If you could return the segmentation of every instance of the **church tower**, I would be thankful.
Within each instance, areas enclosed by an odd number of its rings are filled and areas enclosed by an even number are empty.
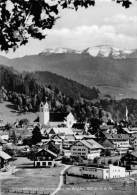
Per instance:
[[[47,102],[45,104],[41,103],[40,106],[40,124],[43,125],[43,124],[46,125],[49,123],[50,115],[49,110],[49,106]]]

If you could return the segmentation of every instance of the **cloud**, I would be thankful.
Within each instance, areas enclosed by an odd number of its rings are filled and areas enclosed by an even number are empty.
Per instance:
[[[48,48],[48,46],[53,47],[67,47],[74,48],[79,49],[77,48],[83,49],[86,47],[88,47],[100,44],[112,44],[112,46],[114,46],[122,48],[135,48],[137,44],[137,40],[136,36],[131,36],[123,33],[117,32],[117,29],[112,25],[104,25],[100,26],[96,25],[92,25],[90,26],[79,26],[75,28],[71,29],[68,28],[56,29],[49,31],[48,32],[47,40],[45,43]]]
[[[54,29],[47,31],[47,36],[45,40],[39,41],[38,40],[30,39],[29,43],[25,46],[20,47],[15,53],[9,52],[7,56],[10,57],[14,57],[18,56],[19,57],[30,54],[34,54],[39,53],[47,48],[52,48],[63,47],[81,50],[90,47],[103,44],[108,44],[121,49],[126,48],[124,49],[136,48],[137,46],[137,37],[135,36],[131,36],[123,33],[117,32],[117,29],[112,25],[101,25],[103,26],[95,25],[84,25],[73,28],[62,28]],[[5,55],[4,53],[1,54]]]
[[[130,16],[123,14],[118,14],[114,16],[108,18],[108,17],[104,19],[105,22],[118,23],[118,24],[121,23],[134,23],[136,26],[137,22],[137,16]]]
[[[104,18],[104,23],[105,21],[106,25],[113,25],[115,28],[117,32],[125,34],[131,36],[137,36],[137,17],[136,15],[132,16],[127,15],[123,14],[119,14],[115,15],[111,17]]]

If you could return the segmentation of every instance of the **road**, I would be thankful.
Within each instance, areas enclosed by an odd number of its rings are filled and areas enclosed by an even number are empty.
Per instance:
[[[65,172],[71,165],[63,165],[65,166],[63,170],[61,171],[60,176],[60,181],[57,188],[56,189],[52,194],[51,192],[51,195],[55,195],[59,192],[57,191],[61,191],[60,190],[63,185],[63,175]]]

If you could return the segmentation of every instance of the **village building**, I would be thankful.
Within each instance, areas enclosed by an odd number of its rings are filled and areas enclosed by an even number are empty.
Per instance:
[[[63,149],[70,149],[70,148],[76,141],[75,136],[70,134],[66,135],[65,135],[63,139]]]
[[[0,130],[0,135],[3,140],[8,141],[9,139],[9,132],[5,130],[3,131],[4,130]]]
[[[103,138],[99,140],[98,143],[104,147],[103,151],[104,155],[109,156],[114,155],[116,153],[115,149],[115,145],[111,142],[112,141],[107,139],[107,138]]]
[[[121,159],[121,164],[128,169],[135,170],[137,170],[137,151],[133,151],[131,152],[127,152]]]
[[[70,149],[71,151],[71,156],[78,156],[88,159],[93,159],[97,157],[100,157],[101,150],[103,149],[103,146],[102,146],[95,141],[96,140],[90,139],[88,140],[80,140],[76,142],[72,145]]]
[[[7,143],[7,141],[3,140],[1,136],[0,137],[0,146],[1,146]]]
[[[117,133],[117,129],[113,127],[115,126],[112,124],[109,125],[105,123],[104,122],[101,126],[100,124],[100,129],[102,132],[111,133]]]
[[[107,167],[101,167],[103,168],[94,167],[83,167],[81,168],[81,172],[82,176],[87,177],[101,179],[108,179],[117,178],[126,177],[127,173],[126,175],[126,171],[124,167],[116,166],[115,166],[111,164]]]
[[[137,127],[125,127],[121,129],[123,130],[123,132],[129,135],[132,135],[137,134]]]
[[[68,170],[68,174],[71,175],[79,176],[87,178],[96,179],[100,179],[105,180],[109,179],[118,178],[126,177],[128,175],[128,171],[127,173],[125,167],[115,166],[111,164],[108,166],[76,166],[72,167]]]
[[[77,141],[80,140],[93,139],[97,138],[94,136],[96,135],[86,134],[75,134],[75,136],[74,134],[75,138]]]
[[[58,143],[62,143],[64,138],[64,137],[54,134],[49,138],[52,140],[53,140]]]
[[[56,154],[50,150],[46,148],[41,148],[35,153],[34,160],[34,167],[51,167],[55,166],[55,159],[57,158],[57,154]]]
[[[12,158],[11,156],[6,153],[2,150],[2,146],[0,146],[0,169],[7,168],[5,167],[9,165],[9,160],[13,159]]]
[[[69,113],[56,113],[50,112],[50,108],[48,102],[44,103],[46,104],[42,103],[40,104],[39,121],[40,125],[43,125],[53,127],[65,127],[63,126],[70,128],[72,128],[73,124],[76,123],[75,117],[74,116],[71,112]]]
[[[131,147],[130,143],[130,139],[128,135],[126,134],[113,134],[105,133],[105,137],[109,140],[114,144],[115,148],[119,153],[120,154],[126,153]]]
[[[62,151],[63,145],[62,147],[63,143],[63,138],[60,136],[55,134],[53,135],[52,135],[48,141],[48,144],[50,142],[54,142],[54,144],[55,148],[57,148],[61,153]]]
[[[131,144],[134,150],[137,150],[137,133],[135,134],[133,134],[130,139]]]
[[[64,136],[65,135],[73,135],[73,132],[71,128],[65,127],[53,127],[49,132],[49,136],[56,135]]]

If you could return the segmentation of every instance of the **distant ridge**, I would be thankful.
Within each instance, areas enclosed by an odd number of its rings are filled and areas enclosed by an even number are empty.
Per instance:
[[[99,46],[91,47],[81,51],[65,48],[47,49],[37,55],[23,56],[25,57],[12,59],[4,58],[0,61],[0,63],[3,62],[2,64],[14,67],[14,68],[20,72],[27,71],[31,72],[36,71],[46,71],[54,73],[75,81],[89,87],[97,86],[103,93],[105,93],[116,96],[116,98],[121,98],[130,97],[137,98],[137,49],[127,50],[121,50],[113,47],[109,45],[101,45]]]

